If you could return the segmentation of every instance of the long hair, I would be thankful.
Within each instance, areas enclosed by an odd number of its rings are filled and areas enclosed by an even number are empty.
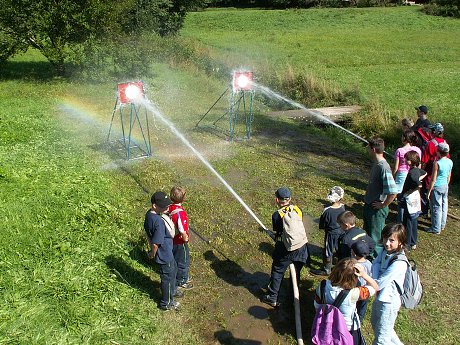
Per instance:
[[[339,261],[334,267],[329,277],[330,282],[334,286],[338,286],[344,289],[351,289],[357,286],[358,277],[355,273],[355,269],[354,266],[357,262],[357,260],[353,258],[346,258]]]

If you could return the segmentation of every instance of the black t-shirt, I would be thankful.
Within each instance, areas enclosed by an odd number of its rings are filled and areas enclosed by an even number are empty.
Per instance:
[[[346,210],[343,204],[338,208],[333,208],[330,206],[325,208],[322,213],[320,218],[319,227],[320,229],[324,229],[326,233],[335,234],[342,234],[343,232],[340,226],[337,222],[337,217]]]
[[[407,192],[408,191],[417,189],[421,184],[420,180],[420,176],[421,176],[427,173],[423,170],[416,167],[411,167],[406,178],[402,191],[403,194]]]
[[[416,131],[420,128],[427,127],[432,124],[430,122],[428,119],[421,120],[423,119],[418,118],[415,123],[413,127],[411,128],[415,131]]]

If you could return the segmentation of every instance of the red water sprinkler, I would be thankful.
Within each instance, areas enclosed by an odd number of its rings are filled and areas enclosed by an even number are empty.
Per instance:
[[[248,91],[252,90],[253,86],[252,84],[253,80],[253,72],[249,71],[235,71],[233,74],[233,91],[234,93],[240,91]]]
[[[144,86],[142,82],[130,82],[126,83],[122,83],[118,84],[118,94],[119,102],[122,104],[134,103],[138,103],[140,100],[144,99]]]

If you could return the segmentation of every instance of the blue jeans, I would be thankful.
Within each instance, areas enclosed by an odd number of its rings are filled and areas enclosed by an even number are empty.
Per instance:
[[[391,303],[382,302],[375,299],[372,306],[371,323],[374,333],[374,340],[373,345],[403,345],[399,338],[394,330],[394,326],[400,307],[400,301],[396,301]]]
[[[162,308],[172,304],[173,302],[173,297],[176,289],[175,278],[176,278],[177,266],[175,260],[173,260],[166,264],[159,264],[159,271],[161,283],[161,290],[162,294],[161,299],[159,305]]]
[[[189,275],[190,259],[190,255],[188,243],[173,245],[173,253],[177,266],[176,285],[179,286],[187,282]]]
[[[445,228],[447,219],[448,201],[448,185],[443,185],[445,186],[434,187],[431,193],[430,198],[431,220],[431,230],[435,232],[439,233]]]

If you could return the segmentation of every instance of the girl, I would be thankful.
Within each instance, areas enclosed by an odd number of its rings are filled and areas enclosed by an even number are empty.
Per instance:
[[[402,142],[404,146],[397,149],[395,155],[395,165],[393,171],[395,182],[397,189],[398,196],[398,200],[401,199],[401,195],[400,195],[410,167],[407,163],[405,158],[405,154],[410,151],[416,151],[421,158],[421,150],[415,145],[416,143],[417,137],[414,131],[410,130],[405,130],[401,138]],[[403,221],[401,211],[398,206],[398,216],[397,221],[402,224]]]
[[[389,224],[384,227],[381,236],[384,248],[374,261],[372,265],[372,276],[375,277],[379,288],[373,304],[371,318],[371,323],[375,336],[373,345],[403,345],[393,328],[401,305],[401,301],[396,284],[402,288],[403,287],[407,266],[406,262],[398,260],[393,262],[390,266],[388,264],[394,255],[405,255],[404,250],[404,245],[406,242],[406,233],[403,224]]]
[[[450,182],[453,162],[447,157],[450,149],[448,144],[444,142],[438,144],[438,160],[433,165],[433,171],[428,191],[428,198],[430,201],[432,226],[425,231],[431,233],[439,234],[446,227],[448,204],[448,186]]]
[[[353,258],[347,258],[338,262],[333,268],[328,280],[326,280],[325,291],[326,304],[332,304],[342,290],[346,289],[350,291],[345,299],[339,308],[345,319],[348,329],[353,337],[354,345],[358,345],[362,344],[359,319],[356,312],[356,303],[360,300],[366,300],[378,290],[378,286],[375,280],[368,275],[362,265],[358,264],[357,260]],[[315,300],[314,302],[315,308],[319,308],[321,303],[321,297],[320,285],[316,290]],[[362,277],[366,282],[365,286],[357,287],[358,277]]]

